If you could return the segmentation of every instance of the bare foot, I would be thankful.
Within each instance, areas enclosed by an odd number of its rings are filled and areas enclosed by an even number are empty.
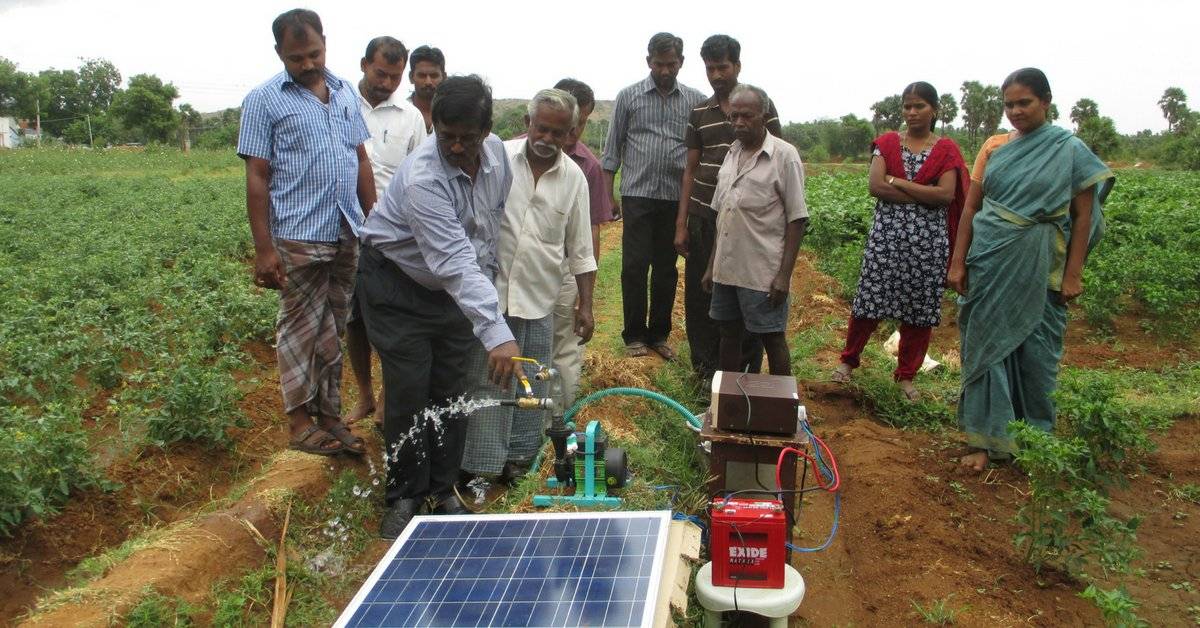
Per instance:
[[[348,425],[353,424],[369,415],[373,414],[376,409],[373,399],[369,396],[360,396],[358,401],[349,413],[345,417],[344,422]]]
[[[845,363],[840,363],[832,373],[831,378],[834,382],[836,382],[845,384],[850,382],[853,368]]]
[[[976,450],[960,458],[960,466],[964,469],[976,472],[982,472],[986,467],[989,460],[987,450]]]
[[[920,393],[914,386],[912,380],[899,380],[898,385],[904,395],[909,402],[917,402],[920,398]]]

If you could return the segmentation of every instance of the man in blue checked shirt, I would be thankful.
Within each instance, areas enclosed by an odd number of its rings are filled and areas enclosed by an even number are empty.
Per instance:
[[[357,234],[376,198],[372,169],[363,143],[370,137],[359,110],[354,86],[325,70],[325,41],[319,16],[310,10],[296,9],[280,14],[272,24],[277,53],[285,70],[250,92],[244,100],[237,153],[246,161],[247,208],[255,250],[255,284],[281,292],[276,337],[279,374],[285,413],[290,417],[290,448],[319,455],[362,454],[366,447],[341,421],[340,390],[342,355],[339,337],[344,332],[357,264]]]

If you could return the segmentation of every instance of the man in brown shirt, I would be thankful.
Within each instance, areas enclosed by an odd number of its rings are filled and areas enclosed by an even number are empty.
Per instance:
[[[702,381],[711,378],[717,364],[718,326],[709,316],[711,295],[700,287],[700,283],[713,247],[716,225],[716,214],[711,203],[717,180],[717,172],[735,137],[729,119],[729,95],[738,82],[740,70],[740,43],[728,35],[713,35],[704,41],[700,53],[705,65],[707,77],[715,93],[692,110],[685,136],[687,155],[676,219],[674,245],[678,253],[685,257],[685,321],[693,370]],[[761,340],[755,334],[747,334],[743,344],[743,358],[736,371],[760,372],[763,348]],[[781,136],[780,120],[772,104],[766,116],[766,128],[772,135]]]
[[[712,292],[710,317],[719,323],[720,339],[719,369],[727,371],[737,370],[742,358],[741,345],[745,330],[762,337],[771,375],[790,375],[790,354],[785,336],[791,275],[809,217],[805,199],[803,166],[796,147],[766,132],[765,123],[770,101],[763,90],[743,83],[733,90],[730,97],[731,123],[735,139],[721,165],[712,205],[717,211],[717,236],[701,285]]]

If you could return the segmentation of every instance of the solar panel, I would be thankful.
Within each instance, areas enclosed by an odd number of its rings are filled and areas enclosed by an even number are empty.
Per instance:
[[[334,627],[451,626],[651,626],[670,520],[670,511],[596,513],[547,513],[416,517],[388,551],[339,618]]]

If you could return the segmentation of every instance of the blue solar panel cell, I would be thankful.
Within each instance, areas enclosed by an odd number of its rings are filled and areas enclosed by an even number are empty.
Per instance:
[[[670,512],[570,513],[443,517],[417,517],[384,557],[339,619],[335,626],[649,626],[657,591]]]

